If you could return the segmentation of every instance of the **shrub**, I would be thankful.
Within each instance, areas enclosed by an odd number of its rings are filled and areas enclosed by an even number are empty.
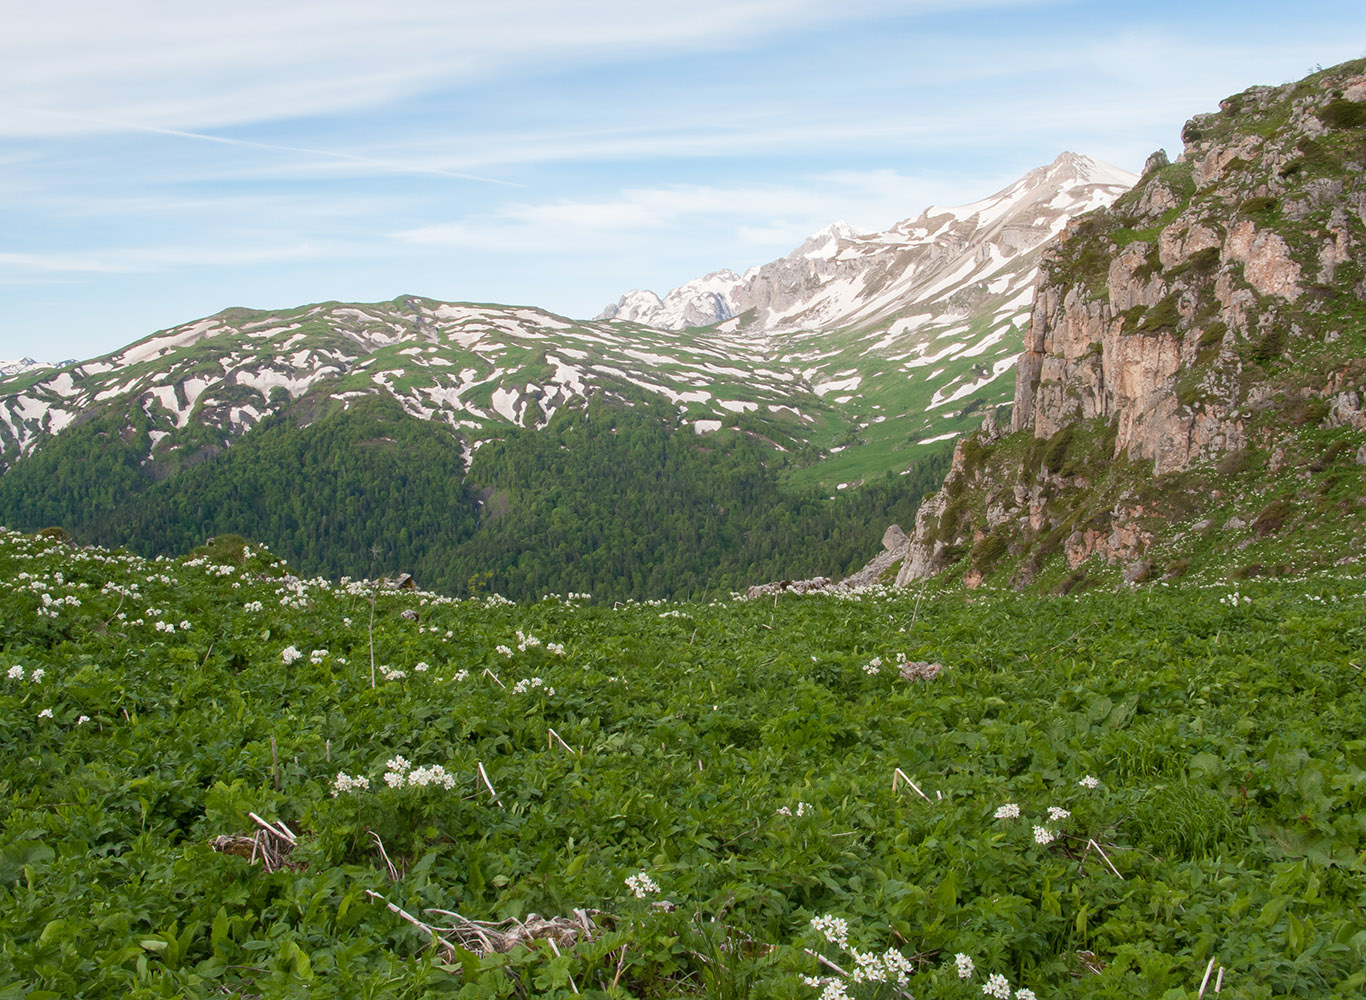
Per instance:
[[[1269,504],[1259,513],[1252,526],[1258,537],[1263,538],[1281,530],[1294,512],[1294,505],[1290,500],[1282,498],[1274,501]]]
[[[1328,126],[1341,129],[1362,127],[1366,125],[1366,102],[1355,102],[1344,99],[1335,99],[1318,112],[1318,117]]]
[[[1074,433],[1074,425],[1069,424],[1054,434],[1048,441],[1042,457],[1042,463],[1049,473],[1058,474],[1064,466]]]

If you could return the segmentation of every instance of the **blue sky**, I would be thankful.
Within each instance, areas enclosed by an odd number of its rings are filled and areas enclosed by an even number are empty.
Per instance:
[[[443,299],[539,305],[576,318],[590,316],[631,287],[660,291],[721,266],[739,270],[786,253],[811,232],[839,218],[870,232],[935,204],[969,203],[1069,148],[1135,171],[1156,147],[1178,153],[1181,123],[1249,85],[1286,83],[1322,66],[1366,55],[1366,3],[1050,2],[1043,0],[559,0],[236,0],[232,5],[163,0],[60,0],[9,6],[0,62],[0,357],[92,358],[160,329],[237,305],[272,309],[323,300],[378,301],[409,292]]]

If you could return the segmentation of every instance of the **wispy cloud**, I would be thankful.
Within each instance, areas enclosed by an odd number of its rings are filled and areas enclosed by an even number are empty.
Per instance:
[[[935,203],[965,202],[1007,183],[1011,177],[959,176],[953,179],[908,176],[886,169],[870,171],[841,171],[811,176],[799,184],[756,184],[732,186],[684,185],[626,189],[607,199],[509,203],[474,217],[401,230],[390,234],[398,242],[433,247],[477,247],[518,252],[541,252],[643,237],[657,239],[659,233],[704,225],[731,232],[737,241],[753,246],[795,243],[837,218],[865,231],[876,231]]]
[[[549,67],[697,48],[740,49],[757,36],[771,37],[872,14],[1023,5],[1032,0],[848,0],[838,5],[819,0],[611,0],[566,3],[559,0],[393,0],[380,6],[368,0],[337,0],[322,6],[310,0],[240,0],[232,4],[170,4],[156,0],[71,0],[59,5],[27,5],[8,12],[0,54],[5,83],[0,91],[0,132],[46,134],[99,129],[101,122],[126,122],[196,131],[215,126],[339,112],[375,106],[417,92],[510,71],[541,72]],[[16,113],[15,108],[66,113],[67,118]]]

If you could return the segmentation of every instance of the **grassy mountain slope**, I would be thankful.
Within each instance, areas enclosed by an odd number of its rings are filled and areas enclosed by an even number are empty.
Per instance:
[[[1361,578],[1253,582],[1238,593],[1189,585],[1063,598],[923,593],[610,607],[551,599],[520,607],[293,580],[266,550],[223,543],[190,559],[156,562],[3,532],[0,546],[0,997],[286,997],[760,997],[812,1000],[805,976],[836,975],[810,952],[852,970],[851,950],[899,954],[915,997],[981,997],[991,975],[1042,998],[1194,997],[1207,970],[1222,969],[1221,994],[1258,1000],[1360,994],[1366,942],[1361,896],[1366,779]],[[471,922],[590,915],[594,932],[484,954],[476,938],[449,949],[384,905],[439,926]],[[848,946],[832,945],[810,922],[826,914],[847,921]],[[901,680],[898,657],[943,664],[933,680]],[[850,995],[891,998],[895,990],[848,983]],[[268,835],[251,814],[296,838]]]

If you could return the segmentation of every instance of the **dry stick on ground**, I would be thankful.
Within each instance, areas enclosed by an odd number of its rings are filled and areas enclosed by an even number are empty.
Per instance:
[[[1098,843],[1093,839],[1087,840],[1087,847],[1078,860],[1078,870],[1080,873],[1085,861],[1091,850],[1095,850],[1104,861],[1114,875],[1121,880],[1125,879],[1118,871]]]
[[[1220,966],[1218,970],[1215,987],[1215,993],[1218,994],[1221,992],[1222,982],[1223,976],[1225,971],[1223,966]]]
[[[444,961],[451,963],[455,961],[456,955],[453,945],[447,941],[432,927],[386,899],[381,895],[367,889],[366,894],[372,898],[383,902],[387,908],[431,936],[433,945],[441,948]]]
[[[924,792],[897,766],[894,770],[892,786],[893,793],[898,792],[898,781],[903,780],[922,798],[928,802],[932,802]]]
[[[375,842],[385,862],[388,873],[391,881],[398,881],[400,877],[396,868],[388,856],[381,839],[377,833],[371,830],[370,835]]]
[[[1197,996],[1198,999],[1203,997],[1212,971],[1215,963],[1215,958],[1211,957],[1204,974]]]
[[[553,937],[550,937],[546,939],[556,957],[561,957],[561,953]],[[565,972],[572,990],[576,995],[580,992],[575,984],[571,974]]]
[[[477,768],[480,776],[495,802],[501,807],[502,805],[500,798],[494,789],[481,762],[477,762]]]
[[[559,743],[564,750],[572,753],[576,753],[581,756],[581,751],[576,751],[565,742],[553,728],[548,727],[548,749],[552,748],[551,739]]]
[[[369,597],[370,609],[368,632],[369,636],[370,680],[372,690],[376,687],[375,670],[374,639],[373,629],[376,601],[376,593],[373,591]],[[378,585],[376,581],[375,586],[376,591]]]
[[[484,667],[483,673],[490,677],[502,688],[506,689],[506,685],[492,672],[490,668]]]
[[[265,829],[275,836],[287,842],[292,846],[296,843],[296,837],[290,832],[280,823],[278,827],[265,820],[253,812],[248,812],[249,817]]]

